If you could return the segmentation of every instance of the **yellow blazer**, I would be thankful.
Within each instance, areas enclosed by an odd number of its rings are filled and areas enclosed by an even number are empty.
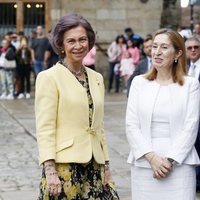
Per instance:
[[[92,156],[93,156],[97,163],[104,164],[106,160],[109,160],[107,147],[105,139],[105,134],[103,125],[104,109],[104,87],[102,75],[90,69],[86,68],[88,76],[90,90],[94,106],[92,126],[89,128],[89,111],[87,94],[85,89],[78,81],[75,77],[69,70],[59,63],[58,63],[53,67],[40,73],[39,74],[36,81],[35,105],[36,125],[36,132],[39,151],[39,163],[42,164],[45,160],[53,159],[58,163],[68,163],[72,162],[79,163],[86,163],[91,160]]]

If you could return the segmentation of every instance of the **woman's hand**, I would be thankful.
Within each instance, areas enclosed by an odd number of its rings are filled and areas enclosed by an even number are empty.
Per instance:
[[[52,160],[48,160],[50,161],[46,161],[44,164],[45,173],[46,177],[47,185],[46,184],[47,192],[48,192],[50,196],[58,196],[61,192],[61,182],[58,176],[57,172],[55,168],[55,162]]]
[[[145,157],[149,162],[154,172],[153,177],[159,179],[166,178],[168,176],[172,169],[172,165],[171,164],[167,159],[160,156],[152,152],[151,152],[147,154],[146,153]]]

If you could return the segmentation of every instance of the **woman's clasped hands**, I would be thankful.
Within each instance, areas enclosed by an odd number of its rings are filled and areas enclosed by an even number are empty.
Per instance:
[[[145,154],[145,157],[148,161],[151,166],[151,169],[152,167],[154,173],[153,176],[154,178],[159,179],[165,178],[169,175],[172,170],[172,165],[167,158],[165,158],[156,154],[157,153],[152,152]]]
[[[46,190],[49,195],[52,196],[58,196],[61,192],[61,182],[58,176],[58,174],[55,168],[55,163],[52,161],[47,161],[49,162],[45,162],[44,167],[46,178],[47,185],[46,186],[47,190]]]

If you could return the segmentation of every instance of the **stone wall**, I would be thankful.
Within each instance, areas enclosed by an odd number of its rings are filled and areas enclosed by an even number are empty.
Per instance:
[[[128,27],[132,27],[135,33],[137,33],[144,37],[149,33],[152,33],[157,30],[160,26],[160,18],[163,4],[161,0],[150,0],[146,2],[148,3],[143,3],[139,0],[55,0],[51,0],[52,9],[51,11],[52,21],[54,25],[61,15],[62,16],[67,13],[75,12],[80,14],[84,16],[90,22],[97,33],[97,43],[99,44],[97,50],[97,70],[107,77],[108,71],[108,67],[107,56],[105,55],[108,44],[114,40],[118,34],[123,34],[124,28]]]
[[[146,3],[143,3],[139,0],[56,0],[58,1],[52,0],[52,8],[51,13],[53,24],[63,15],[67,13],[74,12],[78,13],[82,15],[89,20],[98,34],[98,40],[102,42],[111,42],[115,38],[118,33],[123,33],[124,28],[129,26],[132,27],[135,32],[141,34],[144,38],[147,33],[151,33],[158,29],[160,25],[160,18],[162,10],[162,1],[158,0],[150,0]]]
[[[150,0],[146,3],[143,3],[139,0],[56,0],[58,1],[52,0],[52,8],[51,13],[53,24],[63,15],[67,13],[75,12],[80,14],[89,20],[93,27],[97,33],[97,43],[101,46],[98,46],[102,49],[97,48],[97,70],[101,72],[105,76],[107,76],[108,67],[107,58],[105,54],[108,44],[113,41],[118,34],[123,34],[124,28],[128,27],[132,27],[135,33],[137,33],[144,37],[149,33],[152,33],[159,28],[160,24],[160,18],[162,10],[162,1],[158,0]]]

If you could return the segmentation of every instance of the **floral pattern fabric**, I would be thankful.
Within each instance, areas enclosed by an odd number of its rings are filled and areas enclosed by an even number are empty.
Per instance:
[[[86,90],[88,98],[89,110],[89,125],[91,128],[92,123],[93,109],[94,109],[93,104],[92,96],[91,95],[89,85],[88,76],[86,70],[84,72],[85,76],[85,80],[79,80],[77,77],[77,79],[82,85]]]
[[[96,163],[96,162],[93,158],[89,163],[85,164],[71,163],[66,164],[64,163],[56,163],[56,169],[58,173],[58,175],[62,185],[62,190],[60,195],[56,197],[51,196],[47,193],[46,188],[46,179],[44,169],[43,170],[42,174],[42,178],[39,189],[40,191],[38,200],[102,200],[104,195],[103,188],[104,166],[100,164]]]

